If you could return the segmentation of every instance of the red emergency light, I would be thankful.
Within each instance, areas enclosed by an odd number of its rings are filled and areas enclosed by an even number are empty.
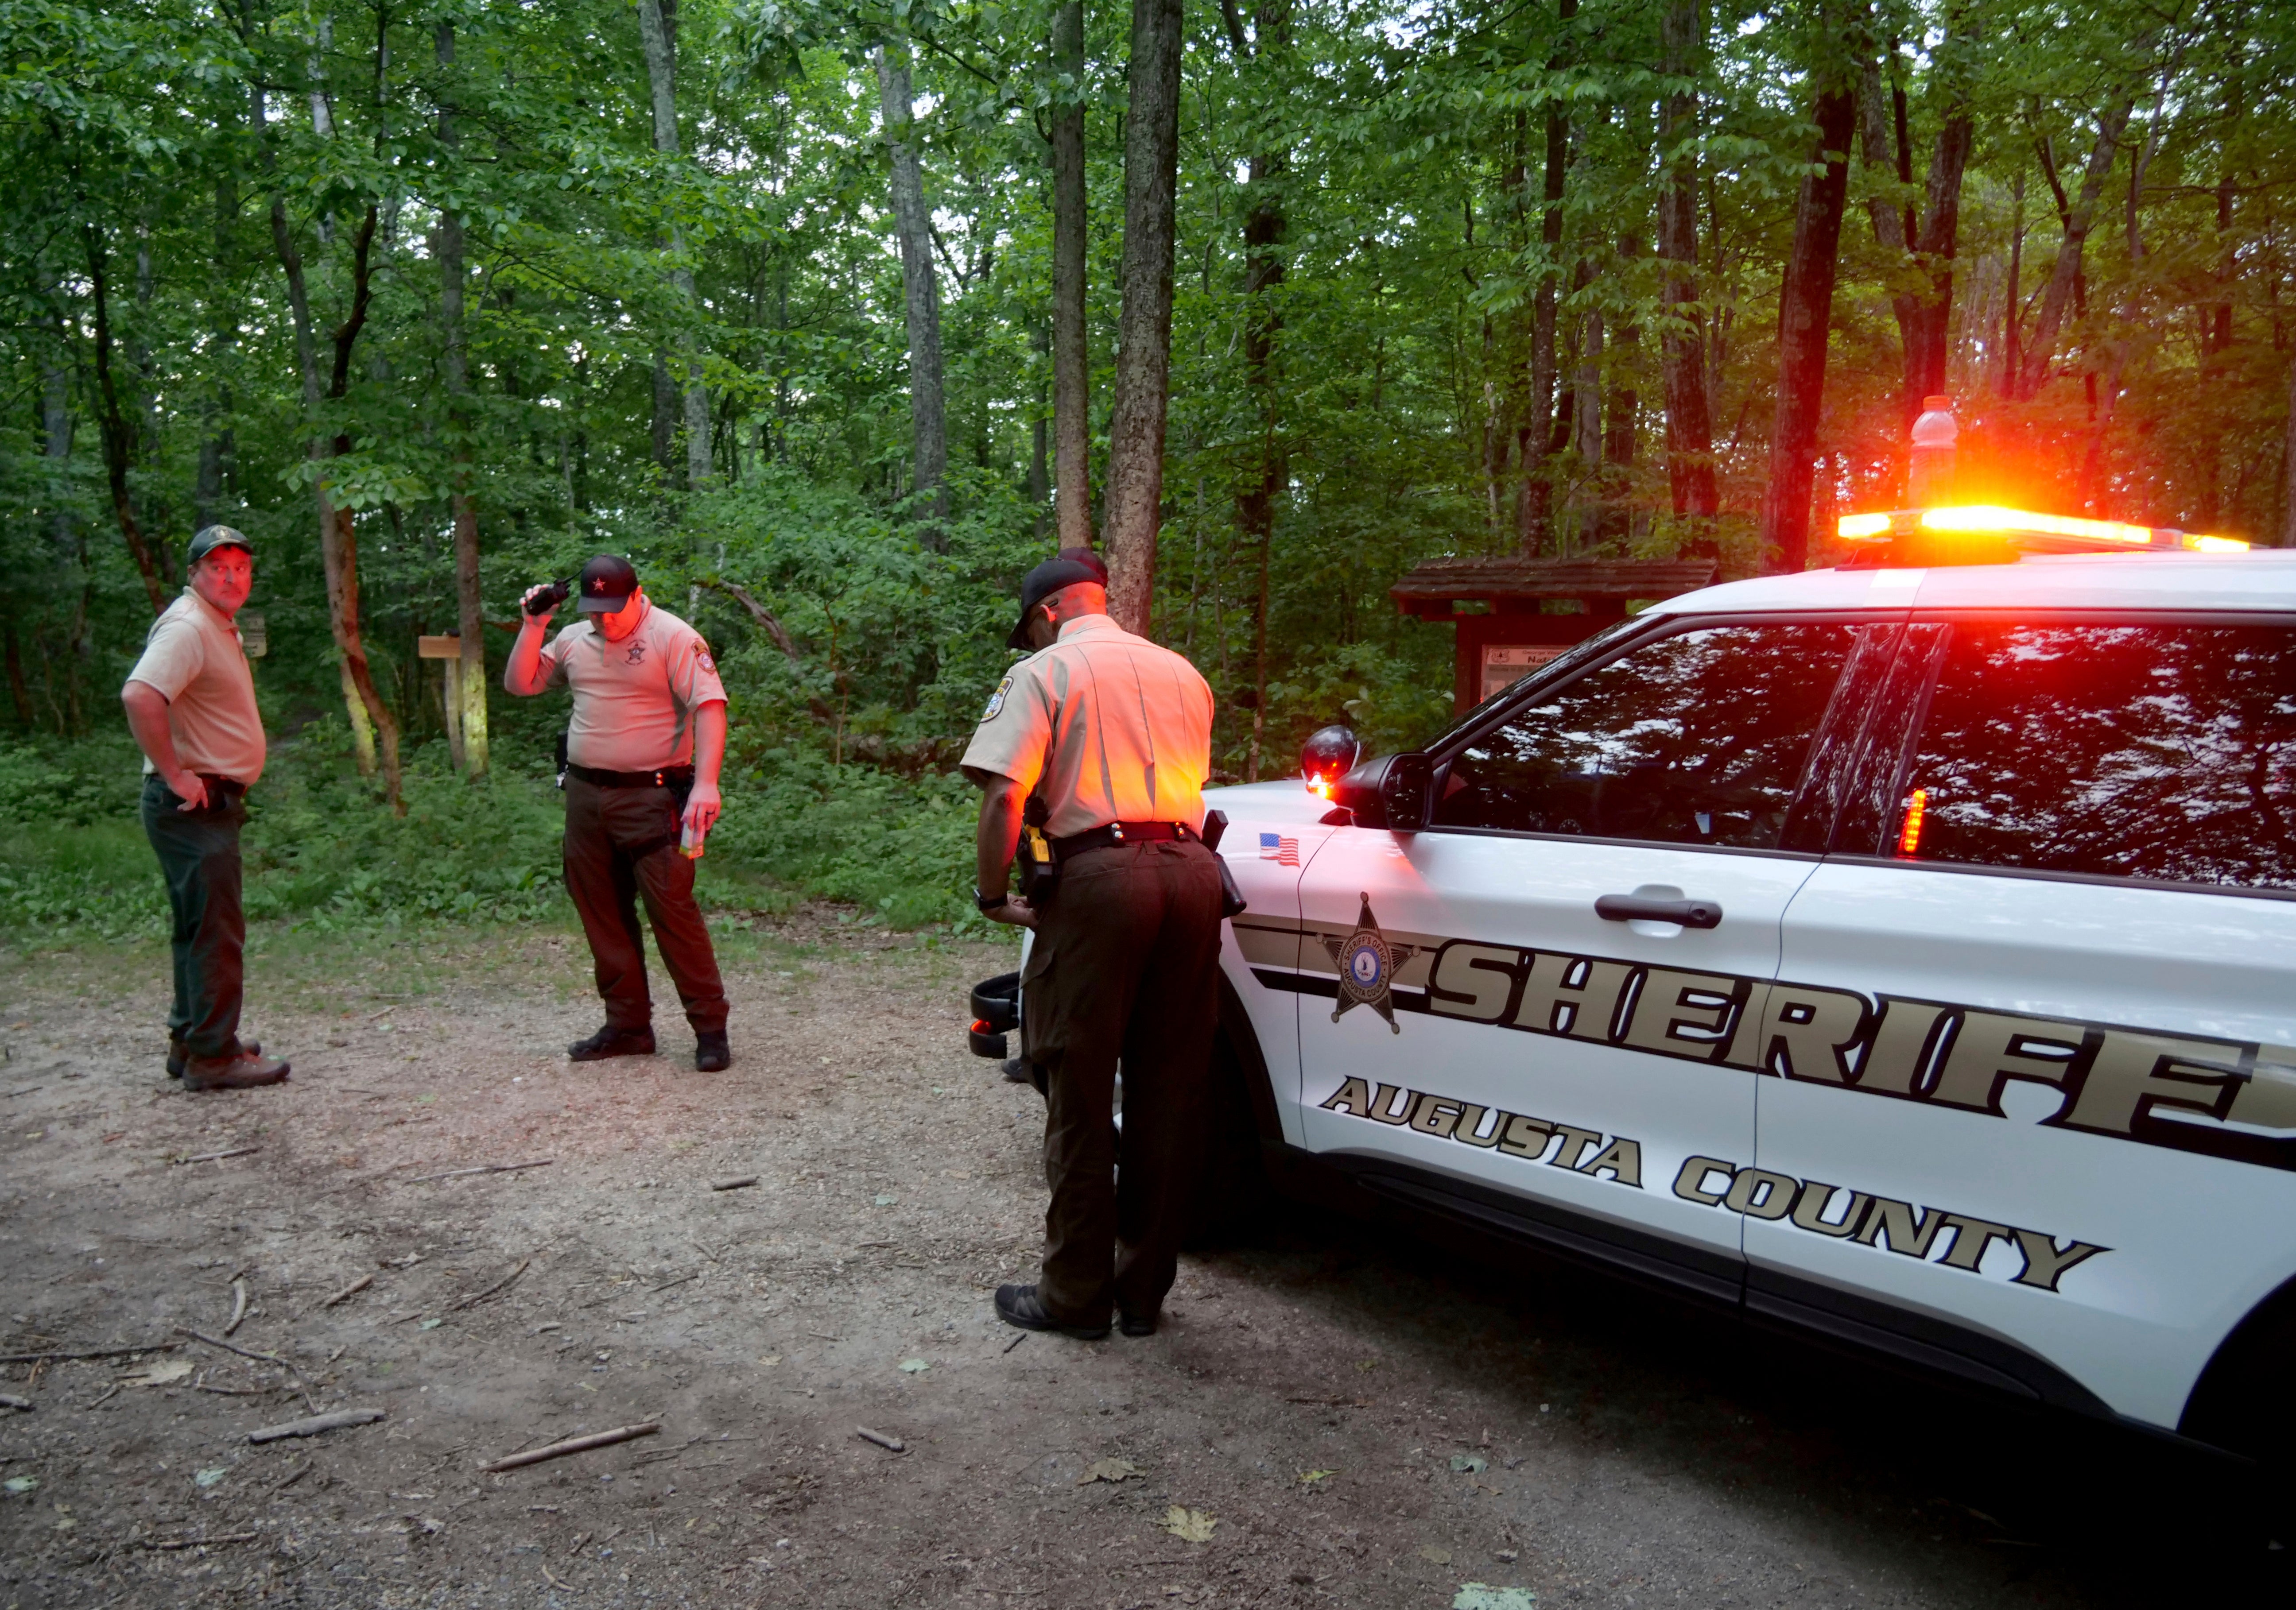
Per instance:
[[[1837,535],[1846,540],[1873,546],[1890,562],[1921,565],[2013,562],[2025,553],[2076,553],[2145,551],[2206,553],[2247,552],[2251,544],[2238,539],[2128,523],[2048,514],[1988,504],[1972,504],[1844,516],[1838,520]]]

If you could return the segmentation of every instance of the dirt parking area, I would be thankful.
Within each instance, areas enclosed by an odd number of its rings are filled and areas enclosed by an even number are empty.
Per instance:
[[[1978,1606],[2287,1601],[2286,1556],[2254,1528],[2239,1472],[1738,1332],[1722,1318],[1569,1271],[1542,1270],[1307,1207],[1274,1208],[1236,1243],[1190,1255],[1158,1336],[1081,1344],[999,1326],[988,1301],[998,1281],[1032,1278],[1042,1205],[1039,1099],[964,1051],[961,992],[1010,950],[922,945],[815,911],[719,926],[735,1005],[733,1070],[696,1075],[682,1024],[657,1058],[573,1066],[562,1046],[596,1023],[579,938],[545,930],[266,947],[253,958],[250,1030],[296,1064],[288,1087],[238,1095],[184,1096],[160,1069],[160,963],[153,952],[69,952],[5,964],[0,1091],[0,1390],[30,1407],[0,1410],[0,1606]],[[651,1421],[655,1434],[497,1475],[480,1467],[523,1449]],[[258,1428],[356,1409],[381,1418],[314,1436],[250,1442]]]

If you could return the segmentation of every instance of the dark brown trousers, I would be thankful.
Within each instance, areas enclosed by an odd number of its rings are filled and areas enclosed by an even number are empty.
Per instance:
[[[1045,1072],[1048,1111],[1044,1157],[1051,1195],[1039,1294],[1048,1313],[1066,1323],[1105,1323],[1112,1303],[1131,1314],[1155,1315],[1170,1287],[1201,1164],[1210,1047],[1215,1026],[1221,892],[1216,857],[1197,842],[1164,841],[1089,850],[1062,863],[1059,889],[1044,911],[1021,981],[1027,1056]],[[1113,1089],[1119,1061],[1124,1085],[1121,1140],[1113,1134]]]
[[[652,1026],[652,1008],[636,906],[642,896],[657,945],[678,992],[688,1022],[698,1034],[723,1031],[728,1008],[709,936],[693,896],[694,863],[678,853],[679,821],[676,797],[667,788],[603,788],[570,776],[565,784],[564,871],[567,887],[578,910],[594,960],[597,986],[611,1029],[638,1029]]]

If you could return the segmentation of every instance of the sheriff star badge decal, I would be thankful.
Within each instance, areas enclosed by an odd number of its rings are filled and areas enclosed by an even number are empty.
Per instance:
[[[1360,912],[1356,930],[1343,937],[1325,936],[1320,941],[1339,967],[1339,1003],[1331,1016],[1334,1023],[1357,1005],[1366,1005],[1386,1021],[1392,1033],[1401,1033],[1394,1017],[1390,986],[1397,968],[1417,953],[1420,947],[1390,944],[1380,931],[1365,893],[1359,893]]]

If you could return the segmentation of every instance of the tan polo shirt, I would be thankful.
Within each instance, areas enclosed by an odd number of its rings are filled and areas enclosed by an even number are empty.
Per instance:
[[[567,753],[571,763],[601,770],[638,772],[693,764],[693,712],[709,702],[726,703],[726,695],[706,642],[693,626],[647,600],[640,624],[619,642],[609,642],[588,617],[567,626],[541,650],[541,668],[546,686],[570,686],[574,696]]]
[[[1015,664],[992,695],[961,764],[969,775],[998,774],[1046,798],[1046,834],[1058,838],[1117,821],[1176,821],[1201,829],[1204,808],[1201,792],[1208,775],[1213,700],[1209,685],[1185,658],[1123,630],[1103,614],[1066,621],[1054,644]]]
[[[179,759],[186,769],[197,774],[221,776],[250,786],[260,778],[266,758],[266,744],[248,661],[238,630],[230,617],[187,588],[152,625],[144,651],[127,680],[151,685],[168,699],[169,727]],[[143,771],[149,776],[158,770],[147,756]]]

